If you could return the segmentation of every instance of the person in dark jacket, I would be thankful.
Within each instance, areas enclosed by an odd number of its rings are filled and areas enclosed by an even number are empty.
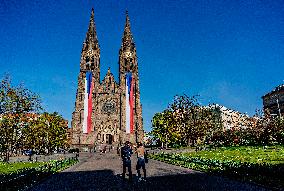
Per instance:
[[[123,171],[122,176],[124,180],[125,178],[126,168],[128,168],[129,177],[129,181],[132,181],[132,177],[131,162],[131,156],[133,153],[132,149],[131,148],[130,142],[128,141],[126,141],[124,146],[121,149],[121,156],[123,164]]]

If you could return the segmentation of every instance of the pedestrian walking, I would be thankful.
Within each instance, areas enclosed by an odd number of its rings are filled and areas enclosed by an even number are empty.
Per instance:
[[[126,141],[124,146],[121,149],[121,156],[123,164],[123,171],[122,176],[124,180],[125,178],[126,168],[128,168],[129,177],[129,181],[132,181],[132,177],[131,162],[131,155],[133,154],[131,146],[129,141]]]
[[[137,154],[137,163],[136,168],[138,176],[138,182],[140,182],[142,180],[146,181],[146,169],[145,165],[146,161],[146,156],[145,149],[142,143],[140,142],[138,142],[136,151],[135,151]],[[140,171],[141,167],[143,169],[144,179],[141,178],[141,174]]]
[[[120,153],[120,145],[118,145],[117,148],[117,154],[119,157]]]

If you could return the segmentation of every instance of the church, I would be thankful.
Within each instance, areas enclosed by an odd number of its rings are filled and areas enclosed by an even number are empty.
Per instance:
[[[137,59],[136,48],[130,26],[130,19],[126,11],[126,20],[118,59],[119,69],[119,80],[117,83],[109,68],[102,81],[100,81],[100,48],[97,36],[94,18],[94,9],[92,9],[88,30],[82,48],[80,62],[80,69],[78,77],[78,85],[76,95],[75,107],[72,116],[71,126],[72,130],[72,147],[87,150],[87,148],[92,148],[101,144],[106,144],[114,146],[120,145],[127,141],[134,143],[143,141],[144,133],[143,129],[142,108],[140,100],[140,94],[138,68],[138,63]]]

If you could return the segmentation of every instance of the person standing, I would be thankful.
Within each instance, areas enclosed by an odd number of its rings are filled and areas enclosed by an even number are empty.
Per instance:
[[[126,141],[124,146],[121,149],[121,156],[123,164],[123,171],[122,176],[124,180],[125,178],[126,168],[128,168],[129,177],[129,181],[132,181],[132,177],[131,162],[131,155],[133,154],[130,143],[129,141]]]
[[[138,182],[140,182],[142,180],[146,181],[146,176],[145,159],[145,149],[142,143],[138,142],[136,151],[137,155],[137,163],[136,168],[138,176]],[[143,169],[144,179],[141,178],[141,174],[140,171],[141,167]]]
[[[119,157],[120,153],[120,149],[121,151],[120,144],[118,144],[117,149],[117,154]]]

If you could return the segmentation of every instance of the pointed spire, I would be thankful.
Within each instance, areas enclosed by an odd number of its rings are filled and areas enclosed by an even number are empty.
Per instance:
[[[134,45],[133,34],[132,36],[130,25],[130,21],[127,9],[126,12],[126,21],[123,35],[122,42],[122,46],[127,47],[131,47],[129,46]]]
[[[90,20],[88,30],[86,36],[85,42],[87,45],[91,45],[91,47],[88,48],[91,48],[92,46],[93,44],[94,48],[98,47],[98,41],[97,37],[95,24],[94,19],[94,8],[92,8]]]

